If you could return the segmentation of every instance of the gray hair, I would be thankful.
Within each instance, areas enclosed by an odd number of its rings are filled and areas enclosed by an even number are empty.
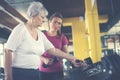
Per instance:
[[[37,16],[38,15],[42,12],[44,12],[46,16],[48,15],[48,11],[47,10],[43,5],[41,2],[32,2],[28,8],[27,13],[29,18],[30,17]]]

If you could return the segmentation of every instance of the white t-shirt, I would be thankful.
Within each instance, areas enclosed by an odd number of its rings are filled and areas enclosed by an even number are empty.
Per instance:
[[[51,48],[55,48],[54,47],[46,37],[40,30],[36,31],[38,32],[38,40],[36,41],[30,34],[24,24],[20,24],[14,28],[5,46],[6,49],[9,49],[13,51],[13,59],[12,66],[15,67],[22,68],[33,69],[37,69],[39,66],[40,60],[40,56],[47,50]]]

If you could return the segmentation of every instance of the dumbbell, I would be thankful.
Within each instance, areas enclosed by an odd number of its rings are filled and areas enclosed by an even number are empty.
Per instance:
[[[57,63],[59,60],[59,58],[58,57],[54,57],[53,59],[53,63]],[[48,65],[44,63],[41,65],[45,68],[49,67],[51,65]]]

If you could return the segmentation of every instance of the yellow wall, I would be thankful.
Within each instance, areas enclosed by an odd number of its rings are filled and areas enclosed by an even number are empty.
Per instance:
[[[88,57],[90,55],[88,53],[89,49],[88,51],[88,46],[87,35],[85,33],[85,23],[83,19],[82,21],[78,18],[80,17],[77,17],[73,18],[67,18],[63,19],[63,21],[64,23],[62,24],[67,24],[72,26],[72,33],[73,41],[74,51],[74,55],[78,58],[83,60],[84,59]]]
[[[72,33],[73,41],[74,51],[74,55],[78,58],[83,60],[84,59],[88,57],[91,57],[93,61],[93,62],[97,62],[101,60],[102,53],[101,52],[101,45],[100,36],[99,21],[97,9],[97,5],[95,1],[93,8],[90,4],[91,2],[91,0],[85,0],[86,13],[85,14],[85,20],[80,20],[80,18],[78,17],[71,18],[67,18],[63,19],[64,24],[67,24],[72,26]]]
[[[99,27],[100,29],[99,24],[98,13],[97,8],[97,4],[95,1],[93,8],[91,4],[90,4],[92,0],[85,0],[85,5],[86,11],[85,16],[85,20],[87,28],[88,28],[87,31],[89,35],[88,44],[90,45],[88,46],[90,51],[91,51],[90,54],[91,59],[92,57],[93,62],[97,62],[101,60],[102,53],[101,52],[101,46],[100,35],[100,31]]]

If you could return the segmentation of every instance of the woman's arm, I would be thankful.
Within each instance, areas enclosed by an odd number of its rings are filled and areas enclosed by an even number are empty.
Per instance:
[[[6,79],[4,80],[13,80],[12,75],[12,51],[7,49],[5,49],[4,52],[4,64],[5,76]]]
[[[48,53],[55,56],[63,58],[70,60],[74,60],[75,58],[75,57],[65,53],[65,52],[62,51],[56,48],[51,48],[47,50]]]
[[[55,56],[62,58],[64,58],[70,61],[77,67],[81,65],[81,64],[76,62],[77,59],[73,56],[71,56],[71,55],[64,52],[56,48],[51,48],[47,50],[48,53]]]
[[[68,53],[69,55],[68,46],[66,45],[64,45],[62,50],[66,53]]]

